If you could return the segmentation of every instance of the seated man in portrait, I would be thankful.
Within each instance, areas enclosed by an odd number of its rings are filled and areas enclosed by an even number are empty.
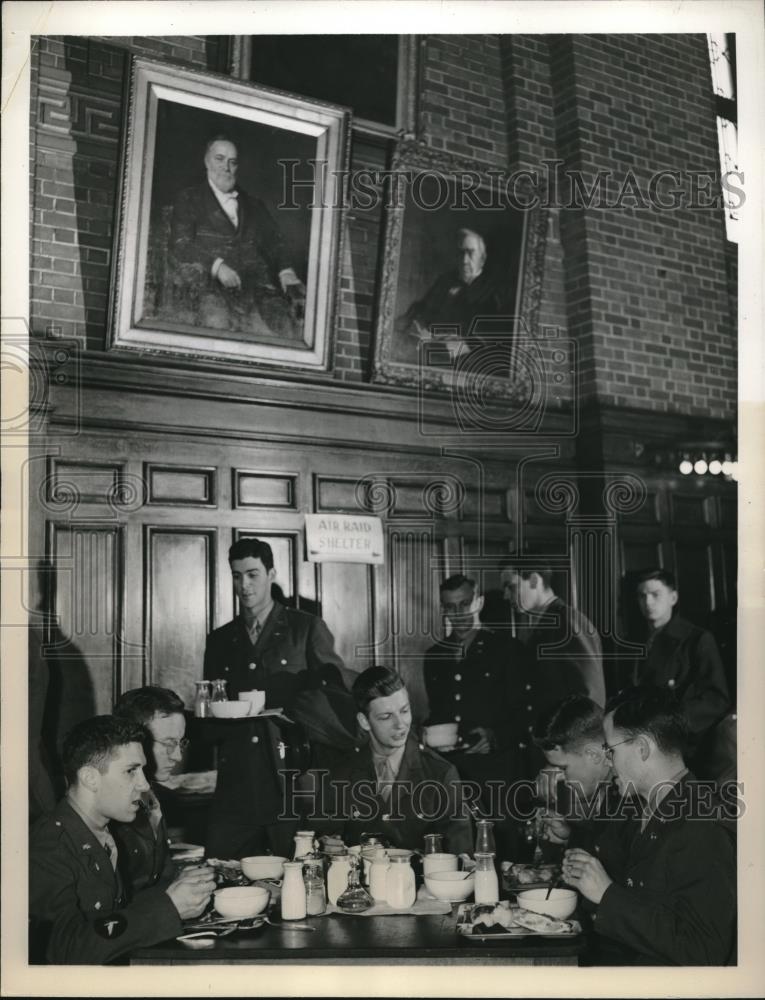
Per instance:
[[[150,885],[172,881],[173,868],[168,847],[168,832],[160,801],[159,785],[178,770],[188,742],[185,738],[186,723],[183,702],[171,689],[154,686],[146,686],[125,692],[115,705],[114,716],[146,727],[150,748],[146,754],[148,762],[147,769],[150,785],[141,795],[138,815],[130,824],[115,823],[112,827],[123,862],[122,872],[134,890]]]
[[[481,234],[469,229],[459,229],[456,235],[456,250],[455,267],[440,276],[423,297],[411,305],[397,323],[398,331],[417,340],[429,338],[434,327],[452,327],[448,334],[444,333],[444,344],[453,357],[469,354],[471,347],[471,329],[476,319],[499,316],[508,310],[500,282],[487,269],[488,258],[486,244]]]
[[[688,730],[677,699],[665,689],[643,687],[625,690],[608,702],[604,722],[605,748],[622,794],[635,793],[643,800],[643,815],[609,825],[598,841],[597,857],[580,846],[568,849],[563,860],[563,877],[595,908],[593,927],[600,939],[607,964],[665,965],[726,965],[734,959],[736,919],[736,855],[733,833],[725,826],[719,805],[706,795],[685,766],[683,755]]]
[[[172,278],[174,319],[222,332],[237,332],[253,336],[295,340],[301,339],[306,290],[287,258],[281,233],[261,200],[251,196],[237,185],[238,153],[236,144],[221,134],[207,142],[204,157],[206,181],[181,191],[173,207],[169,250],[175,264]]]
[[[142,743],[146,735],[143,727],[124,719],[101,715],[77,724],[64,740],[62,757],[69,788],[53,812],[41,818],[31,831],[29,865],[30,960],[62,964],[104,964],[132,950],[176,937],[182,930],[182,920],[202,915],[215,885],[212,868],[186,869],[164,889],[154,885],[132,893],[121,878],[119,851],[111,831],[111,822],[132,823],[140,809],[141,797],[149,788],[143,769],[146,763]]]
[[[353,685],[352,692],[358,711],[358,724],[369,741],[322,779],[316,813],[308,818],[315,830],[339,833],[348,845],[358,844],[362,833],[374,831],[382,834],[392,846],[412,849],[422,848],[424,834],[443,833],[445,842],[444,850],[455,854],[473,852],[473,834],[469,814],[463,801],[461,785],[456,769],[432,750],[420,747],[410,733],[412,720],[408,694],[401,675],[385,667],[370,667],[359,675]]]

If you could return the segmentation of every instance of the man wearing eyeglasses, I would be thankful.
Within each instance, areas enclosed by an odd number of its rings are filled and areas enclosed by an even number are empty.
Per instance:
[[[606,705],[603,748],[612,766],[623,794],[632,788],[644,802],[643,815],[609,827],[598,843],[597,857],[583,849],[568,849],[563,862],[563,877],[596,909],[592,926],[612,957],[608,964],[666,965],[723,965],[731,962],[735,945],[736,895],[736,856],[731,830],[726,827],[721,808],[688,771],[682,758],[688,730],[677,698],[663,689],[643,687],[622,691]]]
[[[141,794],[141,807],[133,823],[115,824],[115,834],[125,870],[124,875],[129,881],[133,891],[152,885],[170,882],[174,871],[169,855],[167,826],[159,800],[158,787],[179,769],[188,742],[185,737],[184,703],[173,690],[156,686],[146,686],[125,692],[114,707],[114,716],[142,725],[147,732],[147,770],[151,785]]]

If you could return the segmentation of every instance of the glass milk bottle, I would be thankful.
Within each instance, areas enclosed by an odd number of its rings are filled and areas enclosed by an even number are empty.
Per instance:
[[[194,707],[194,713],[196,718],[206,718],[211,715],[210,706],[210,681],[203,681],[195,682],[196,689]]]
[[[347,886],[348,882],[348,876],[351,864],[349,855],[345,854],[343,855],[336,855],[332,857],[330,867],[327,876],[327,894],[329,903],[336,905],[339,896],[343,893]]]
[[[369,875],[369,890],[372,897],[376,902],[384,902],[387,898],[387,875],[389,867],[389,858],[383,848],[378,848],[376,854],[371,863]]]
[[[284,874],[281,893],[281,915],[283,920],[296,920],[303,919],[307,916],[306,889],[303,878],[303,867],[302,862],[292,862],[284,863]]]
[[[314,847],[314,831],[297,831],[294,838],[295,845],[294,860],[303,858],[313,853]]]
[[[488,853],[475,853],[475,860],[476,864],[474,878],[474,898],[476,904],[496,904],[499,900],[499,887],[498,878],[494,863],[494,854]]]
[[[416,897],[415,875],[410,863],[410,856],[394,856],[389,859],[390,866],[386,874],[386,900],[393,909],[408,909],[414,905]]]
[[[226,688],[227,684],[227,679],[216,679],[212,681],[213,688],[211,698],[211,702],[224,702],[228,700],[227,692]]]

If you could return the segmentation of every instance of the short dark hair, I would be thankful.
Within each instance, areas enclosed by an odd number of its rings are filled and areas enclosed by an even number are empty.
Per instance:
[[[475,580],[468,577],[463,574],[458,573],[450,576],[442,581],[439,587],[439,593],[446,591],[454,591],[465,585],[469,585],[472,589],[474,594],[478,593],[478,588]]]
[[[397,691],[406,689],[403,679],[396,671],[386,667],[378,666],[366,669],[357,677],[352,686],[351,691],[358,711],[367,716],[370,703],[377,698],[389,696]]]
[[[184,713],[185,706],[180,697],[172,690],[164,687],[154,686],[145,686],[122,693],[114,708],[114,716],[131,720],[145,726],[157,715],[166,716]]]
[[[146,731],[142,725],[130,719],[120,718],[110,715],[101,715],[83,721],[74,726],[64,739],[62,750],[62,762],[65,775],[70,785],[77,781],[77,772],[84,766],[94,766],[103,774],[108,767],[110,759],[118,748],[133,743],[143,744],[146,737]]]
[[[654,580],[660,582],[672,590],[677,591],[677,586],[676,579],[672,573],[666,570],[659,568],[649,568],[640,572],[637,577],[635,584],[636,589],[641,583]]]
[[[522,580],[529,580],[534,572],[540,577],[545,588],[552,588],[553,570],[549,565],[544,563],[539,563],[537,568],[530,568],[518,565],[511,560],[507,560],[500,566],[500,572],[512,572],[517,574]]]
[[[598,704],[586,696],[576,694],[566,698],[537,718],[533,734],[533,741],[536,746],[544,751],[559,747],[564,751],[577,748],[588,742],[602,743],[603,735],[602,725],[603,719],[603,710]]]
[[[688,726],[679,698],[667,689],[649,685],[639,685],[621,690],[606,703],[605,714],[612,714],[613,725],[631,736],[650,735],[655,741],[660,751],[667,754],[683,754],[687,747],[688,735]]]
[[[266,571],[270,571],[274,565],[273,553],[270,544],[255,537],[243,537],[234,542],[229,549],[228,555],[229,565],[235,560],[249,558],[260,559]]]

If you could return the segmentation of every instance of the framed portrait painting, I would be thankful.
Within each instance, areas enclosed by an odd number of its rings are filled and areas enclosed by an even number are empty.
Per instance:
[[[136,58],[131,65],[130,100],[123,143],[124,160],[110,316],[110,348],[323,371],[329,365],[332,318],[337,289],[350,114],[347,109],[305,100],[236,80]]]
[[[527,177],[514,177],[435,151],[413,141],[403,141],[394,159],[386,207],[388,212],[374,363],[374,381],[419,388],[452,390],[458,381],[480,376],[481,391],[493,396],[522,398],[528,382],[517,346],[533,335],[536,326],[543,274],[547,216],[541,196]]]

